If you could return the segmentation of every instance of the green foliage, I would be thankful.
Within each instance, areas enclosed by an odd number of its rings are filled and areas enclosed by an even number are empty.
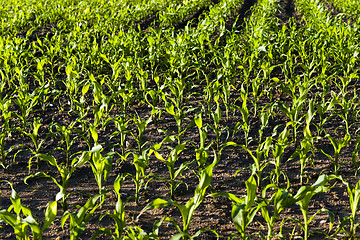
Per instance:
[[[240,233],[239,237],[242,239],[251,239],[251,236],[246,233],[247,228],[254,219],[256,213],[260,209],[261,205],[255,206],[257,185],[254,176],[251,176],[246,182],[247,195],[240,198],[235,196],[234,194],[221,192],[217,192],[212,194],[213,197],[224,196],[228,198],[228,199],[232,201],[232,211],[231,215],[236,228]],[[232,237],[237,236],[234,233]]]
[[[217,163],[216,158],[213,163],[209,165],[204,169],[200,171],[199,180],[199,184],[196,188],[193,197],[189,200],[184,205],[172,200],[166,200],[158,198],[148,204],[141,212],[137,218],[138,218],[147,210],[160,208],[172,205],[178,208],[182,216],[183,222],[182,230],[177,223],[168,217],[165,217],[164,220],[169,221],[175,225],[180,232],[179,235],[173,236],[173,239],[181,239],[179,238],[187,239],[192,236],[189,233],[189,228],[195,211],[199,206],[205,197],[206,191],[210,184],[212,179],[212,172]]]
[[[357,238],[358,183],[354,187],[350,184],[359,167],[358,160],[360,141],[358,128],[360,115],[357,84],[359,79],[359,4],[351,0],[327,0],[341,13],[333,16],[321,0],[296,0],[293,17],[279,19],[284,10],[279,0],[258,0],[246,14],[242,12],[250,5],[245,0],[183,0],[78,0],[30,1],[13,0],[0,2],[0,158],[0,168],[6,173],[27,163],[30,176],[24,178],[46,177],[58,186],[59,190],[47,211],[42,229],[31,215],[31,211],[20,203],[19,197],[14,193],[11,199],[13,206],[1,211],[2,220],[13,226],[19,239],[27,239],[31,229],[34,239],[40,238],[43,230],[55,219],[58,200],[64,211],[62,226],[67,229],[66,220],[70,219],[70,239],[77,239],[85,228],[86,223],[103,203],[111,200],[109,191],[103,185],[112,183],[114,174],[121,172],[114,182],[115,208],[101,215],[100,220],[107,216],[114,220],[115,226],[100,229],[93,235],[104,234],[115,239],[158,239],[160,225],[165,221],[172,223],[179,231],[172,239],[195,238],[208,229],[201,229],[191,237],[190,223],[195,211],[203,201],[211,180],[219,163],[234,162],[245,165],[235,173],[246,186],[246,195],[238,197],[231,193],[214,193],[213,196],[225,196],[232,201],[232,218],[238,233],[229,237],[248,239],[254,237],[248,230],[259,208],[268,227],[268,238],[277,237],[274,228],[286,208],[297,202],[304,219],[293,219],[303,230],[304,240],[311,235],[310,223],[316,215],[329,210],[317,209],[309,213],[309,203],[315,195],[332,190],[327,184],[334,176],[321,175],[317,159],[323,153],[333,163],[335,178],[342,179],[348,192],[351,212],[342,221],[335,232],[322,232],[333,237]],[[141,206],[142,189],[148,187],[149,181],[164,181],[169,187],[169,200],[156,199],[143,210],[173,205],[178,208],[183,218],[182,226],[168,217],[156,222],[152,233],[147,233],[125,216],[125,203],[132,197]],[[68,182],[79,167],[85,168],[88,161],[101,194],[92,198],[76,212],[68,203]],[[177,187],[185,181],[180,178],[188,168],[200,182],[192,198],[184,204],[174,197]],[[128,176],[134,183],[134,194],[126,200],[121,198],[120,188]],[[165,164],[170,175],[151,171],[156,164]],[[347,175],[342,175],[342,166],[351,160],[353,168],[347,168]],[[319,182],[308,186],[313,174],[320,175]],[[299,169],[288,169],[296,161],[300,163]],[[34,171],[31,164],[36,159],[39,170]],[[296,182],[300,176],[300,187],[291,181],[295,175]],[[278,237],[282,237],[281,222]],[[295,195],[289,189],[298,189]]]
[[[90,198],[85,204],[84,206],[80,207],[79,208],[77,212],[72,212],[68,211],[64,212],[64,213],[61,220],[61,225],[63,229],[66,221],[69,217],[70,220],[70,239],[73,240],[79,239],[80,235],[84,231],[86,227],[86,223],[90,220],[94,213],[97,208],[101,206],[102,202],[98,203],[97,204],[97,200],[103,195],[100,194]]]
[[[27,231],[29,226],[33,234],[33,239],[41,240],[43,231],[51,225],[55,219],[57,214],[57,201],[50,202],[47,207],[45,213],[45,218],[43,222],[43,226],[41,227],[31,214],[31,209],[21,204],[21,200],[19,196],[16,191],[15,191],[11,182],[5,180],[1,180],[0,182],[5,182],[9,184],[12,191],[10,200],[12,204],[8,209],[0,209],[0,220],[1,220],[9,224],[14,230],[15,235],[18,240],[28,240],[31,238],[27,235]],[[15,215],[12,213],[14,211]]]

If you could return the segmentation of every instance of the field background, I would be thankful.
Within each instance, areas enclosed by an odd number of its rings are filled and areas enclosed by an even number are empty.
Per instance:
[[[280,239],[305,238],[354,239],[360,236],[357,230],[360,187],[358,174],[360,142],[359,123],[360,2],[356,0],[141,0],[10,0],[0,0],[0,158],[0,239],[48,239],[171,239],[183,238],[210,239]],[[193,210],[185,222],[182,204]],[[79,211],[89,212],[88,218],[80,219]]]

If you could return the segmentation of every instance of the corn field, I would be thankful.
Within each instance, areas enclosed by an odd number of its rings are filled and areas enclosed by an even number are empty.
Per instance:
[[[359,239],[360,235],[359,223],[360,179],[357,174],[360,167],[360,84],[359,79],[360,55],[360,0],[52,0],[0,0],[0,239],[72,239],[290,239]]]

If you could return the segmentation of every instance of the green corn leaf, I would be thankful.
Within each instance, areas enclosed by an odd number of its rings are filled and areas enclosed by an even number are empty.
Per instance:
[[[91,156],[91,152],[83,152],[80,158],[79,157],[75,157],[72,161],[71,165],[72,165],[74,169],[81,166],[90,160]],[[96,147],[100,146],[101,148],[101,145],[97,145]]]
[[[14,208],[15,213],[18,215],[19,215],[22,207],[21,204],[21,200],[19,196],[16,191],[12,188],[11,198],[10,199]]]
[[[165,108],[168,113],[174,116],[176,115],[174,109],[174,105],[169,103],[168,103]]]
[[[110,157],[105,157],[104,162],[105,160],[104,175],[104,181],[106,181],[109,176],[110,173],[112,169],[112,158]]]
[[[139,218],[144,212],[148,210],[160,208],[164,207],[169,206],[174,202],[170,200],[166,200],[159,198],[157,198],[148,204],[140,213],[137,217],[136,219],[140,219]]]
[[[246,200],[246,208],[249,209],[250,209],[253,204],[255,203],[255,199],[257,186],[255,178],[252,174],[251,176],[246,182],[247,193]]]
[[[98,135],[97,133],[96,126],[91,124],[90,123],[89,129],[92,137],[95,143],[97,143],[98,139]]]
[[[49,203],[47,208],[46,209],[45,213],[45,217],[43,225],[42,230],[43,231],[49,227],[52,224],[56,217],[57,213],[57,201],[54,201]]]
[[[196,125],[199,129],[201,129],[203,125],[202,120],[201,114],[197,114],[199,115],[196,115],[194,120]]]
[[[53,166],[59,167],[58,166],[58,165],[55,158],[52,156],[51,156],[44,154],[38,154],[35,156],[42,160],[44,160],[51,164]]]
[[[42,232],[38,224],[34,218],[30,215],[28,215],[28,216],[20,222],[25,223],[30,226],[31,229],[33,233],[34,239],[38,239],[41,240],[42,238]]]
[[[17,224],[17,220],[16,216],[15,216],[6,210],[0,210],[0,219],[5,222],[9,224],[11,227],[15,228]]]

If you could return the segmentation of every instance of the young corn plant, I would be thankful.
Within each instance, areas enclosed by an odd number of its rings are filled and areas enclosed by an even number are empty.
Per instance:
[[[250,155],[254,162],[254,163],[251,168],[252,170],[252,174],[256,176],[257,184],[258,187],[261,187],[261,183],[262,177],[261,179],[261,174],[264,168],[269,164],[271,164],[268,162],[269,156],[269,152],[271,148],[272,144],[272,138],[268,137],[263,143],[259,144],[254,154],[249,148],[248,149],[245,145],[241,145]]]
[[[309,105],[309,109],[307,113],[305,118],[306,120],[306,124],[304,128],[304,137],[300,144],[290,158],[291,159],[292,159],[298,156],[299,157],[300,167],[301,172],[300,175],[300,182],[301,186],[303,184],[304,170],[309,160],[311,160],[311,157],[307,156],[309,152],[314,150],[313,142],[313,138],[310,130],[310,126],[312,118],[315,116],[314,107],[314,102],[315,101],[311,100]]]
[[[346,185],[349,198],[349,202],[351,210],[351,212],[350,216],[347,216],[343,218],[339,227],[335,233],[334,234],[334,235],[338,233],[339,232],[343,232],[347,235],[349,239],[357,239],[359,235],[356,232],[357,227],[359,226],[359,222],[357,222],[356,217],[357,214],[359,209],[360,199],[360,182],[359,180],[355,186],[355,187],[350,184],[342,179],[341,175],[340,177],[342,181],[345,185]],[[350,225],[349,229],[345,229],[344,226],[348,224],[349,222],[350,220]]]
[[[179,109],[178,105],[174,104],[175,99],[174,101],[172,98],[170,98],[173,103],[169,102],[164,99],[165,103],[165,109],[169,114],[173,116],[176,122],[177,127],[178,131],[178,137],[177,135],[178,141],[178,145],[182,144],[183,143],[182,139],[182,135],[184,134],[187,129],[187,127],[183,129],[183,121],[185,120],[185,116],[189,113],[195,110],[195,108],[189,108],[188,106],[180,107]]]
[[[156,148],[151,147],[153,148],[147,148],[142,150],[141,155],[131,152],[128,153],[124,156],[120,156],[124,159],[122,160],[127,160],[127,158],[131,153],[133,157],[133,164],[136,170],[135,175],[130,175],[135,184],[135,202],[138,206],[140,198],[140,193],[141,189],[145,183],[145,180],[151,176],[147,175],[146,175],[145,171],[147,168],[149,163],[149,159],[152,154]]]
[[[105,189],[103,189],[103,180],[105,183],[111,171],[112,167],[112,160],[111,156],[102,156],[100,152],[102,149],[102,145],[98,145],[93,147],[91,151],[86,153],[82,156],[87,163],[87,160],[90,164],[97,183],[99,188],[99,194],[103,193]]]
[[[3,123],[2,126],[2,130],[0,134],[0,154],[1,158],[0,167],[4,169],[5,169],[10,165],[6,161],[8,155],[15,147],[16,146],[12,146],[7,149],[6,149],[5,145],[5,141],[7,137],[11,137],[12,128],[10,125],[10,120],[12,115],[12,111],[9,109],[11,105],[11,99],[0,99],[0,109]]]
[[[250,142],[253,140],[250,138],[249,137],[250,130],[249,119],[249,110],[247,106],[248,94],[244,87],[244,85],[241,86],[240,94],[242,101],[242,102],[241,106],[236,106],[239,110],[241,113],[242,118],[242,122],[238,122],[235,127],[233,135],[237,132],[240,127],[240,125],[243,130],[245,135],[245,146],[248,147]]]
[[[210,115],[213,121],[213,124],[208,126],[214,131],[216,139],[215,138],[216,150],[218,150],[220,149],[220,138],[222,133],[225,132],[226,132],[227,128],[225,127],[220,128],[221,112],[220,105],[218,101],[219,99],[219,95],[215,95],[214,101],[216,102],[216,110],[210,112]]]
[[[73,136],[71,135],[74,130],[74,126],[76,123],[75,121],[66,126],[62,126],[55,123],[53,126],[55,126],[56,131],[53,131],[52,134],[55,135],[60,135],[60,140],[61,144],[64,144],[65,142],[65,147],[61,147],[59,146],[55,149],[64,151],[66,155],[65,164],[68,169],[70,166],[70,158],[72,157],[70,149],[75,143],[78,138],[78,136]]]
[[[20,110],[20,114],[13,112],[13,116],[19,118],[22,126],[22,131],[26,131],[28,123],[27,119],[28,119],[29,115],[34,111],[33,107],[37,105],[39,96],[38,96],[34,93],[30,94],[28,91],[28,86],[27,84],[22,87],[20,87],[17,91],[17,95],[15,99],[14,98],[14,103],[17,105]]]
[[[134,117],[133,116],[133,121],[137,127],[138,131],[138,133],[137,138],[131,131],[130,133],[133,137],[137,143],[138,147],[138,152],[141,154],[145,145],[148,142],[143,143],[143,135],[147,126],[151,121],[151,117],[150,116],[147,120],[143,120],[138,116]]]
[[[185,148],[185,144],[180,144],[182,145],[177,145],[170,153],[167,160],[162,157],[159,152],[154,150],[154,154],[157,159],[165,163],[168,169],[170,175],[170,179],[164,178],[159,178],[165,181],[170,187],[170,199],[173,200],[175,199],[175,192],[177,188],[178,188],[180,184],[184,184],[184,182],[175,180],[182,174],[184,170],[186,170],[187,166],[193,162],[186,162],[181,164],[177,170],[175,168],[175,164],[178,159],[179,155]],[[154,148],[157,149],[158,147]]]
[[[202,116],[202,114],[200,113],[196,115],[195,114],[194,121],[195,123],[198,128],[200,139],[200,143],[199,147],[195,146],[196,156],[196,160],[198,164],[200,169],[203,169],[209,163],[207,162],[209,155],[209,150],[210,146],[206,146],[205,144],[207,139],[207,131],[206,126],[203,125]]]
[[[232,211],[231,216],[236,228],[239,232],[239,234],[232,234],[231,239],[238,237],[244,240],[251,239],[252,234],[248,235],[246,231],[248,226],[252,223],[255,216],[258,210],[260,209],[261,205],[255,205],[257,184],[253,174],[246,182],[247,195],[240,198],[235,196],[234,194],[223,192],[217,192],[210,195],[213,197],[224,196],[228,198],[228,199],[232,201]]]
[[[280,109],[290,120],[290,122],[289,122],[292,126],[293,127],[292,132],[292,140],[297,143],[297,131],[298,127],[301,123],[301,118],[302,120],[303,116],[301,116],[301,112],[305,104],[307,97],[308,93],[308,89],[303,86],[299,86],[299,97],[294,97],[297,95],[294,95],[292,105],[290,106],[284,102],[283,103],[279,105]]]
[[[193,237],[189,233],[189,228],[195,211],[199,206],[205,197],[206,191],[210,184],[212,179],[212,174],[213,168],[217,165],[218,161],[215,155],[214,162],[206,167],[200,171],[199,178],[199,184],[195,190],[194,196],[183,205],[175,201],[171,200],[166,200],[159,198],[154,200],[145,207],[138,216],[137,219],[147,210],[160,208],[172,205],[176,207],[180,210],[183,220],[183,224],[182,229],[175,221],[168,217],[165,217],[163,220],[171,222],[180,232],[171,238],[174,239],[192,239],[197,236],[201,233],[207,230],[199,230]]]
[[[38,133],[41,126],[41,119],[37,117],[35,118],[34,118],[32,126],[32,132],[30,132],[24,131],[23,133],[29,137],[34,145],[34,148],[24,145],[20,145],[23,147],[27,150],[31,152],[34,156],[30,158],[28,162],[28,168],[30,173],[31,167],[31,163],[33,158],[35,157],[36,159],[37,168],[39,168],[40,167],[39,162],[40,164],[39,159],[37,156],[40,152],[41,147],[44,142],[46,142],[47,138],[51,135],[47,135],[42,141],[39,141],[38,137]]]
[[[70,97],[72,102],[73,105],[74,103],[74,106],[72,106],[70,112],[71,112],[75,113],[78,117],[78,121],[80,121],[84,119],[88,114],[90,110],[90,107],[87,101],[85,96],[89,91],[91,84],[91,82],[89,81],[85,81],[80,85],[82,85],[81,92],[81,96],[79,100],[78,100],[73,96]],[[78,91],[81,89],[77,90]]]
[[[21,200],[19,196],[16,191],[15,191],[11,182],[5,180],[1,180],[0,182],[4,182],[9,184],[11,188],[12,193],[10,198],[12,205],[7,209],[0,209],[0,220],[5,222],[9,224],[14,230],[15,235],[17,240],[28,240],[32,239],[37,240],[41,240],[43,231],[51,225],[55,219],[57,214],[57,201],[53,201],[49,203],[46,209],[45,214],[45,218],[41,227],[31,214],[31,209],[21,204]],[[31,239],[27,234],[29,226],[34,236]],[[11,213],[14,212],[15,214]]]
[[[256,76],[255,78],[251,80],[251,84],[253,99],[251,99],[252,105],[254,106],[254,110],[255,116],[256,116],[259,106],[259,101],[262,94],[261,88],[260,87],[262,86],[264,79],[259,77],[260,76]],[[263,68],[263,65],[262,66]]]
[[[96,127],[100,127],[101,130],[104,130],[106,128],[107,124],[113,120],[112,117],[109,116],[111,110],[113,106],[109,103],[112,101],[112,98],[107,96],[103,95],[101,104],[98,104],[95,109],[94,107],[93,113],[94,115],[94,124]]]
[[[89,159],[88,155],[84,152],[81,157],[76,157],[73,159],[69,168],[64,164],[62,163],[58,164],[56,160],[53,156],[51,156],[44,154],[38,154],[37,157],[42,160],[46,161],[51,165],[56,167],[61,177],[61,184],[53,177],[43,172],[37,172],[36,174],[30,175],[24,178],[24,182],[27,183],[27,179],[31,178],[32,177],[44,177],[49,178],[58,186],[60,190],[57,194],[56,197],[56,201],[62,200],[61,202],[63,210],[66,211],[68,207],[67,201],[67,197],[71,194],[67,193],[68,183],[69,180],[75,170],[79,167],[86,163]]]
[[[5,149],[5,140],[7,136],[7,134],[5,131],[0,133],[0,154],[1,158],[0,167],[4,169],[6,169],[9,165],[6,160],[8,155],[11,150],[11,148],[9,149]]]
[[[229,119],[229,113],[231,105],[230,102],[231,89],[233,88],[234,90],[234,86],[230,83],[227,81],[225,81],[221,88],[221,92],[220,96],[222,99],[225,106],[225,110],[226,118]]]
[[[145,100],[151,108],[152,109],[151,112],[152,120],[156,126],[158,124],[158,120],[161,116],[162,112],[161,108],[158,107],[161,102],[163,93],[162,91],[150,89],[150,90],[147,91],[144,97]],[[151,98],[149,99],[148,100],[148,95]]]
[[[288,207],[296,203],[296,201],[291,194],[291,193],[284,189],[279,188],[277,185],[273,184],[269,184],[263,189],[262,193],[262,197],[263,201],[260,203],[262,216],[266,222],[267,223],[268,231],[266,239],[269,240],[273,239],[274,236],[275,238],[274,231],[274,226],[280,215],[283,210]],[[274,188],[276,192],[275,192],[269,200],[266,199],[266,191],[271,188]],[[270,203],[273,202],[272,206],[274,211],[269,211]],[[272,215],[270,215],[271,213],[272,212]]]
[[[131,120],[126,120],[126,119],[125,115],[119,115],[121,116],[117,116],[114,120],[115,125],[117,129],[117,131],[113,132],[110,138],[111,139],[114,137],[120,136],[120,142],[117,144],[115,145],[119,145],[121,150],[121,155],[123,155],[125,154],[126,142],[126,138],[130,131],[128,131],[128,125],[130,121]]]
[[[63,82],[66,88],[66,92],[68,97],[69,97],[69,101],[71,108],[72,109],[76,109],[76,103],[78,102],[76,98],[78,97],[78,93],[80,89],[80,86],[84,85],[84,84],[87,80],[85,79],[81,80],[79,76],[80,76],[79,67],[78,61],[76,57],[71,57],[70,61],[68,62],[65,70],[67,77]]]
[[[337,140],[333,137],[328,134],[326,136],[330,141],[334,150],[334,156],[332,156],[324,151],[325,150],[320,149],[321,152],[325,155],[333,162],[334,166],[334,174],[337,176],[339,176],[339,168],[345,163],[339,163],[340,157],[340,153],[343,148],[347,146],[351,139],[351,135],[347,133],[346,133],[344,137],[341,139]]]
[[[2,131],[5,132],[11,136],[11,131],[10,120],[12,115],[12,111],[10,110],[11,104],[11,99],[7,99],[3,98],[5,99],[0,99],[0,110],[2,118],[3,123],[2,128],[6,131]]]
[[[304,138],[300,143],[300,144],[295,151],[294,154],[292,154],[289,160],[290,160],[298,156],[299,157],[300,167],[300,184],[302,185],[304,181],[303,181],[305,174],[304,170],[308,162],[311,161],[311,156],[308,156],[308,154],[313,148],[313,143],[312,139],[310,139]]]
[[[258,143],[259,142],[260,144],[263,140],[264,134],[265,129],[267,128],[269,124],[269,120],[272,115],[273,115],[274,111],[273,109],[274,109],[275,104],[269,104],[265,106],[261,109],[261,110],[259,114],[259,118],[261,123],[261,125],[258,131],[259,135]]]
[[[285,149],[289,144],[289,142],[288,138],[290,130],[288,128],[288,124],[284,129],[279,135],[274,144],[272,151],[273,157],[273,161],[269,162],[275,166],[274,172],[273,170],[272,175],[275,174],[275,180],[274,182],[278,184],[281,175],[282,173],[286,179],[285,173],[281,170],[281,163]]]
[[[80,119],[78,119],[77,122],[80,126],[82,128],[76,128],[74,129],[83,139],[86,143],[90,152],[94,146],[98,145],[98,130],[96,126],[92,123],[86,120]]]
[[[357,123],[358,122],[354,122],[355,118],[354,113],[356,113],[356,109],[358,104],[360,104],[356,101],[358,100],[358,96],[355,89],[354,90],[353,97],[350,98],[350,94],[348,93],[343,93],[343,96],[340,101],[337,102],[341,109],[338,113],[337,115],[344,121],[345,125],[345,129],[348,134],[350,134],[350,129],[353,125]]]
[[[326,186],[330,180],[337,179],[336,175],[321,175],[313,185],[302,186],[298,191],[294,197],[297,202],[296,202],[300,207],[303,217],[303,223],[298,219],[291,219],[296,222],[300,225],[303,230],[304,234],[303,239],[306,240],[309,238],[310,233],[309,229],[309,225],[316,215],[322,212],[327,212],[330,214],[328,210],[322,208],[313,214],[314,215],[309,216],[309,205],[312,198],[315,194],[326,192],[330,190],[332,186]]]
[[[94,213],[97,208],[101,206],[103,202],[101,201],[97,204],[98,199],[103,195],[97,195],[92,197],[86,202],[84,206],[78,208],[78,212],[73,212],[65,211],[61,219],[61,225],[64,230],[65,221],[66,222],[69,217],[70,221],[70,240],[75,240],[79,239],[82,232],[84,231],[86,227],[86,223],[90,220]]]
[[[332,94],[331,98],[327,101],[326,102],[325,97],[322,97],[321,101],[318,101],[317,104],[317,112],[319,117],[319,121],[317,125],[316,124],[318,135],[321,136],[325,136],[326,134],[326,132],[324,128],[324,124],[330,120],[333,116],[334,115],[330,112],[333,111],[335,108],[335,106],[338,101],[339,96],[335,94]]]
[[[206,74],[201,70],[206,80],[207,87],[204,87],[204,91],[203,98],[206,103],[207,107],[207,111],[209,114],[212,110],[213,104],[213,99],[215,98],[215,94],[221,91],[221,85],[219,81],[217,80],[210,82],[210,77],[211,73],[207,74]]]
[[[359,165],[359,163],[357,161],[358,156],[360,149],[360,136],[358,137],[357,138],[355,144],[355,148],[352,154],[352,158],[351,160],[354,168],[358,169]]]
[[[108,212],[101,215],[99,219],[99,223],[105,216],[111,217],[110,218],[114,221],[115,225],[114,231],[110,228],[102,228],[98,229],[94,235],[93,234],[92,239],[96,239],[97,236],[104,233],[105,234],[111,237],[115,240],[119,240],[122,239],[122,235],[125,229],[126,224],[125,213],[125,206],[126,202],[124,202],[121,198],[122,196],[120,192],[120,188],[121,188],[126,177],[126,175],[118,175],[114,182],[114,189],[117,199],[115,207],[113,213],[108,213]]]

